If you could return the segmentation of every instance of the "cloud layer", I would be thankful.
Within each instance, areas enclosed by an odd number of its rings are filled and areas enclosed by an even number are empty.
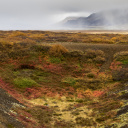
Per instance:
[[[125,5],[128,5],[128,0],[4,0],[0,0],[0,29],[12,30],[13,29],[44,29],[51,24],[52,24],[61,20],[67,16],[78,16],[78,15],[82,16],[87,15],[90,13],[99,11],[107,9],[119,8],[123,8],[127,6]]]

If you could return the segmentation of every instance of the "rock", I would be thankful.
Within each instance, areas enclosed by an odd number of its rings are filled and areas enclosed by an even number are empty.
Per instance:
[[[11,108],[18,106],[22,106],[24,105],[18,102],[20,101],[18,101],[9,95],[8,94],[6,91],[1,88],[0,89],[0,123],[4,126],[2,127],[1,126],[0,124],[0,128],[5,128],[9,127],[7,126],[13,127],[11,126],[18,128],[23,128],[24,126],[23,124],[13,117],[14,116],[9,115]],[[5,120],[2,120],[3,119]]]

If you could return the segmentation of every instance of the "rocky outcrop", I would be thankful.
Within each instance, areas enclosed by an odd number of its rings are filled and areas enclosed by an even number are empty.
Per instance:
[[[18,106],[22,106],[22,104],[20,103],[15,99],[8,94],[4,90],[0,88],[0,127],[3,128],[11,127],[22,128],[24,127],[22,123],[21,123],[16,119],[10,115],[10,111],[12,107],[14,107],[18,105]]]

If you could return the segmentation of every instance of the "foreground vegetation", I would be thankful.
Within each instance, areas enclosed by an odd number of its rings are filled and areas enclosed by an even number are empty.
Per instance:
[[[91,128],[101,128],[112,128],[124,128],[128,126],[128,112],[127,114],[128,105],[128,51],[122,51],[118,53],[114,54],[113,59],[110,66],[102,72],[101,68],[107,62],[106,54],[101,50],[86,49],[83,51],[70,51],[61,45],[55,44],[55,46],[53,42],[64,42],[111,43],[126,43],[128,36],[126,35],[109,35],[105,34],[101,35],[93,35],[77,33],[78,34],[64,33],[42,32],[31,31],[22,32],[15,31],[13,32],[1,32],[0,53],[0,86],[13,96],[19,101],[24,104],[24,107],[14,107],[11,109],[9,114],[13,116],[23,123],[26,128],[86,128],[84,127]],[[53,43],[53,45],[46,45],[47,42]],[[13,125],[9,125],[8,127],[13,127]]]

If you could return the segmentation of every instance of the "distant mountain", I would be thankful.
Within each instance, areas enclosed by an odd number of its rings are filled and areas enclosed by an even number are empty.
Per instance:
[[[125,10],[112,10],[106,11],[95,13],[93,13],[87,17],[68,17],[62,21],[59,25],[64,28],[75,29],[86,29],[93,28],[91,29],[95,28],[108,29],[128,29],[128,9],[123,9]]]

